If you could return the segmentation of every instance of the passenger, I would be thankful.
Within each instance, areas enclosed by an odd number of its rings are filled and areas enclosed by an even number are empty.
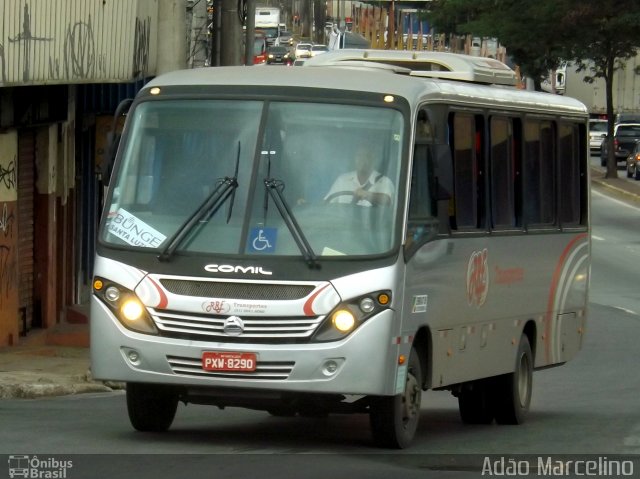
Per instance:
[[[337,203],[352,203],[362,206],[385,205],[391,204],[394,193],[394,186],[390,179],[374,169],[374,157],[369,147],[362,146],[357,149],[355,157],[355,170],[341,175],[337,178],[324,199],[326,202]]]

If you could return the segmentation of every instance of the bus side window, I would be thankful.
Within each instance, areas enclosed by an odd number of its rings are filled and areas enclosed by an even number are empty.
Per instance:
[[[411,178],[407,236],[405,243],[407,250],[412,250],[438,233],[435,204],[433,193],[434,187],[433,164],[430,152],[430,145],[421,145],[417,144],[414,150],[413,168]]]
[[[554,181],[555,149],[553,127],[551,121],[534,120],[525,120],[524,138],[523,189],[524,216],[527,227],[551,226],[555,221],[555,185]]]
[[[414,149],[413,167],[411,178],[407,236],[405,244],[407,252],[413,251],[422,244],[438,233],[437,208],[437,180],[434,174],[434,159],[432,155],[433,143],[433,133],[425,111],[419,112],[416,128],[416,142]]]
[[[452,113],[449,120],[450,132],[450,143],[452,147],[454,175],[454,194],[453,209],[451,217],[451,228],[455,230],[470,230],[484,228],[484,176],[482,122],[482,117],[466,113]]]

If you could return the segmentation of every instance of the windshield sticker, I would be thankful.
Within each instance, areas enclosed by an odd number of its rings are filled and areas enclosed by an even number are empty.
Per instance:
[[[324,247],[322,251],[322,256],[336,256],[345,255],[345,253],[338,251],[328,247]]]
[[[248,249],[250,252],[273,253],[276,247],[277,232],[277,228],[265,227],[256,227],[251,229],[249,237],[249,242]]]
[[[167,237],[141,220],[122,208],[120,208],[115,214],[111,213],[108,228],[109,233],[121,239],[131,245],[150,248],[158,248]]]
[[[426,295],[416,295],[413,299],[413,304],[412,313],[425,313],[427,310],[427,302],[428,296]]]

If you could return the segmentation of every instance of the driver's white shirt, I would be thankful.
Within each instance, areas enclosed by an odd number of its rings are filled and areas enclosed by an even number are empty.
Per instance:
[[[353,193],[359,188],[364,188],[367,183],[371,184],[367,191],[375,193],[382,193],[387,194],[393,201],[394,193],[394,186],[390,179],[382,175],[376,171],[372,172],[367,182],[361,184],[358,179],[356,170],[341,175],[336,179],[331,188],[325,197],[325,201],[328,200],[333,203],[351,203],[353,200]],[[370,201],[362,199],[356,203],[361,206],[372,206]],[[337,194],[343,192],[345,194]]]

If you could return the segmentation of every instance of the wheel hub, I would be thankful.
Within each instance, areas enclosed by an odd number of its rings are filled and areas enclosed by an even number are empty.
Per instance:
[[[403,421],[407,422],[418,414],[421,400],[421,389],[415,376],[409,372],[407,378],[404,395],[402,399],[403,403]]]

